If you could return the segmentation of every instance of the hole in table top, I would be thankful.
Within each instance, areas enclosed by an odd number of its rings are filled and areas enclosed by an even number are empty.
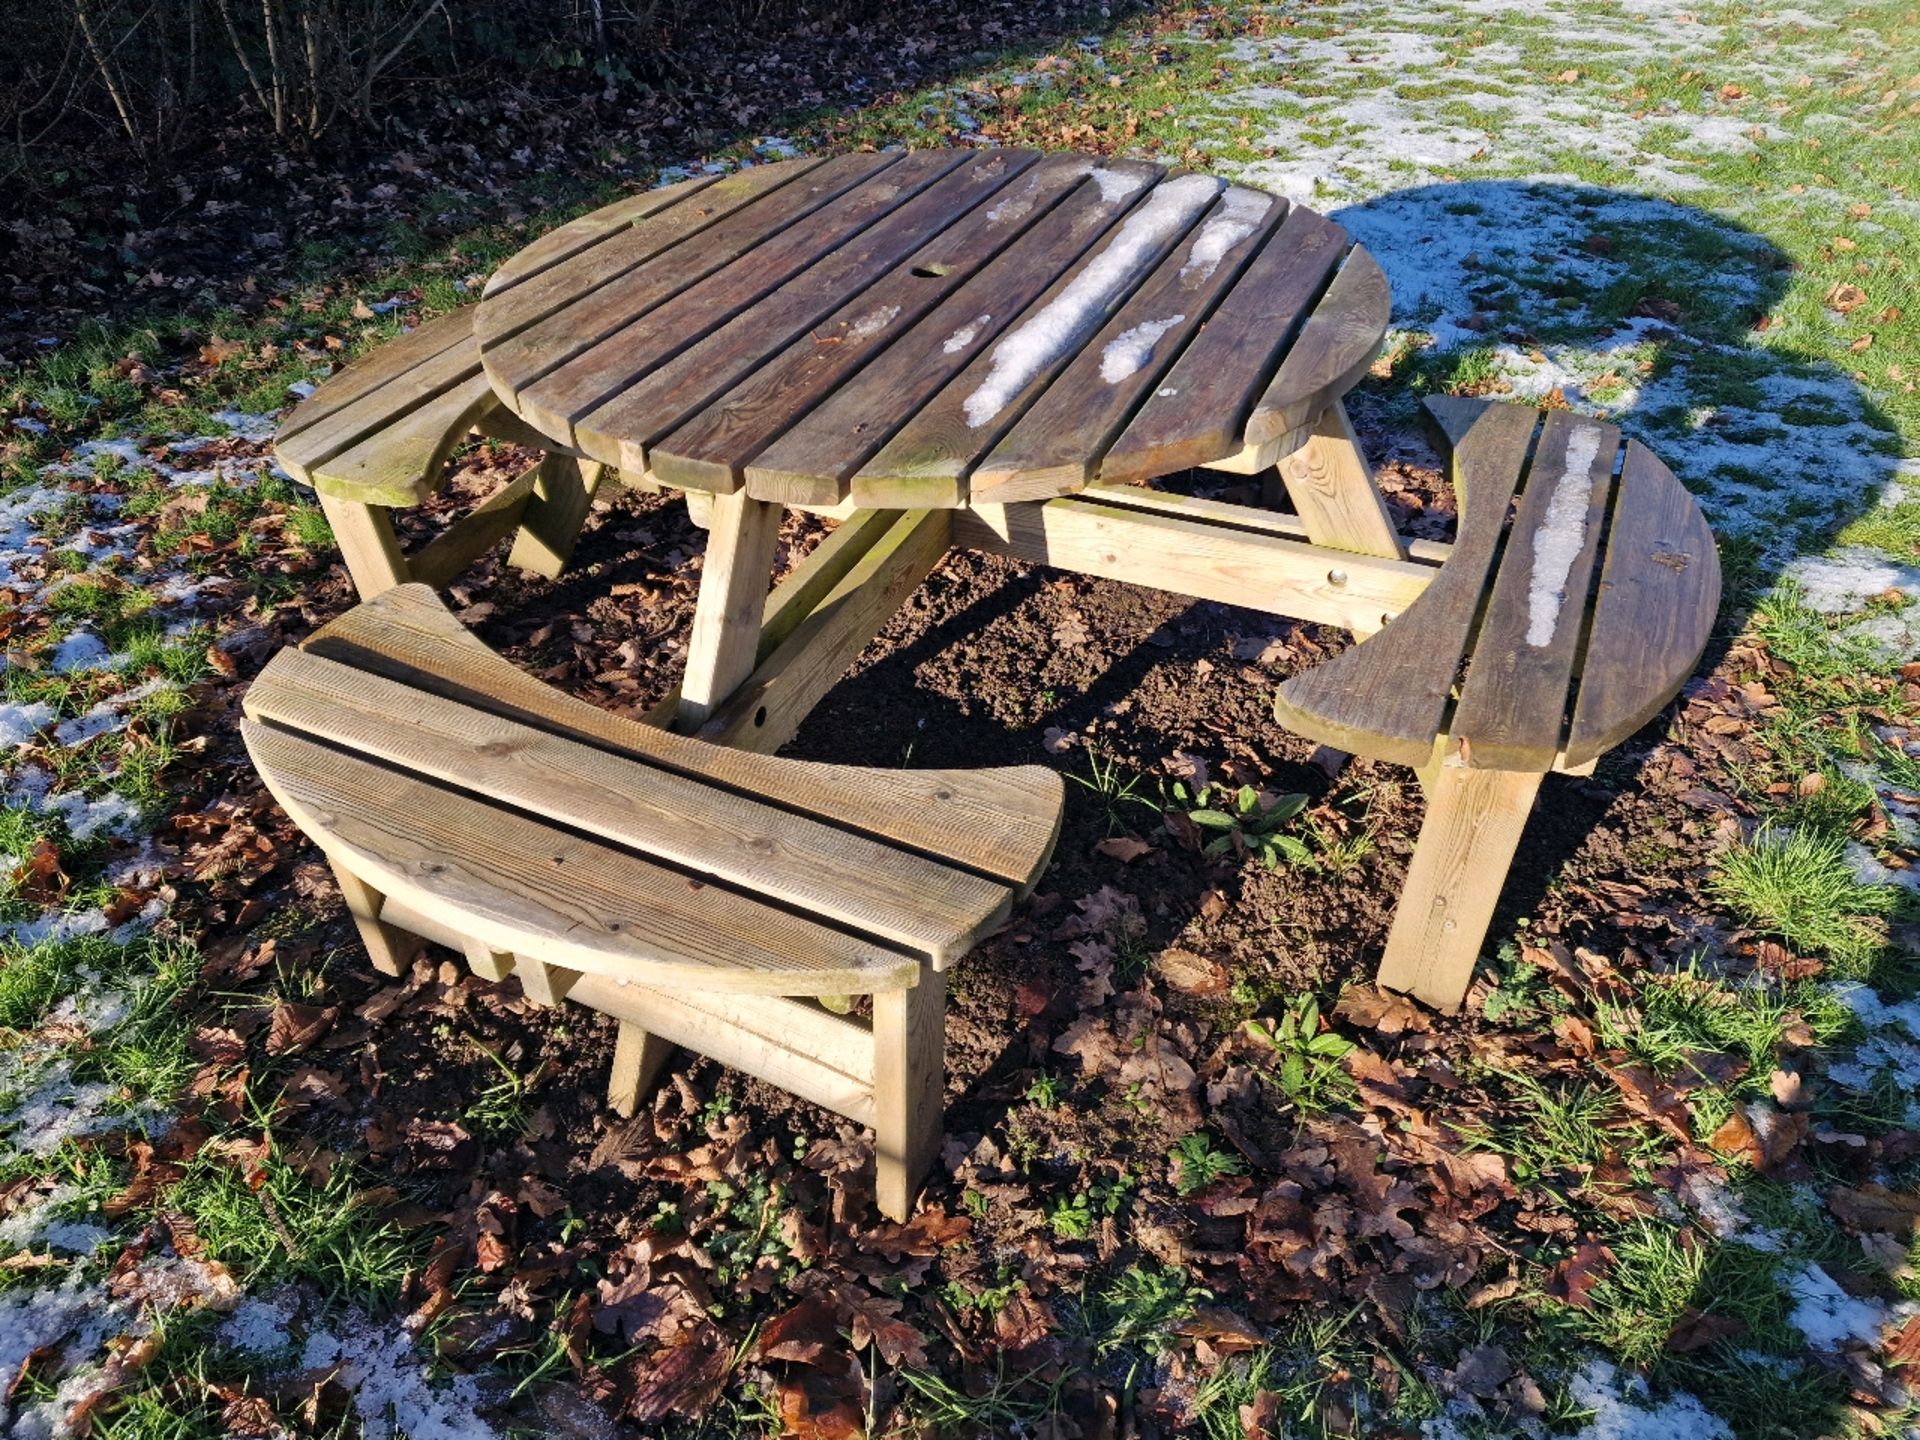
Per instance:
[[[914,276],[922,278],[938,278],[943,277],[950,273],[950,267],[943,263],[930,263],[914,266],[911,272]]]
[[[768,717],[768,713],[766,707],[762,706],[756,710],[754,718],[754,723],[756,727],[763,727]]]

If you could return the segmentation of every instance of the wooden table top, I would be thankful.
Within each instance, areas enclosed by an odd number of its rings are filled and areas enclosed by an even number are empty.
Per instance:
[[[787,503],[913,508],[1044,499],[1099,481],[1136,481],[1230,458],[1309,425],[1364,374],[1384,337],[1391,301],[1380,268],[1332,221],[1263,192],[1147,163],[1008,149],[889,152],[802,159],[701,178],[624,200],[551,232],[505,264],[489,283],[474,322],[486,372],[502,400],[535,429],[594,458],[675,485]]]

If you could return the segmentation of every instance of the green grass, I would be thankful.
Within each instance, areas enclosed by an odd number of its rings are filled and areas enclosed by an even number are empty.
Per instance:
[[[1887,946],[1882,918],[1894,908],[1896,898],[1889,887],[1863,885],[1854,875],[1845,858],[1845,843],[1837,837],[1801,830],[1787,834],[1764,832],[1729,849],[1708,884],[1712,897],[1746,923],[1800,951],[1824,957],[1836,974],[1857,979],[1870,975]]]

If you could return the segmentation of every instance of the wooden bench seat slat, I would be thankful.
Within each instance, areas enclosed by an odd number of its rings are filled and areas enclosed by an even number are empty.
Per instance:
[[[1099,472],[1100,460],[1143,402],[1152,396],[1163,375],[1287,214],[1287,202],[1255,191],[1230,186],[1150,277],[1113,314],[987,455],[968,481],[973,503],[1011,503],[1083,488]],[[1232,241],[1220,254],[1201,254],[1203,244],[1213,251],[1221,237]],[[1231,441],[1208,459],[1217,459],[1239,447]]]
[[[970,247],[957,251],[942,232],[992,200],[1039,158],[1034,152],[1015,150],[976,154],[783,284],[778,291],[625,387],[617,397],[575,423],[583,447],[619,456],[624,469],[646,468],[667,484],[727,493],[739,488],[741,463],[830,384],[834,367],[817,366],[811,388],[794,388],[804,372],[777,362],[793,354],[843,365],[911,323],[1010,236],[985,225],[969,228]],[[950,276],[918,277],[911,268],[950,253]],[[840,325],[831,318],[845,307]]]
[[[739,213],[737,232],[722,237],[720,226],[697,246],[698,264],[673,255],[607,285],[486,354],[490,372],[507,381],[519,413],[545,432],[566,439],[605,464],[622,464],[618,445],[590,447],[575,424],[658,366],[778,289],[820,258],[859,235],[959,164],[961,157],[931,152],[909,153],[860,183],[845,184],[834,162]],[[620,343],[599,343],[618,332]],[[815,188],[834,192],[816,198]]]
[[[1391,315],[1391,292],[1383,272],[1367,251],[1356,245],[1306,321],[1298,337],[1246,422],[1245,444],[1264,445],[1312,424],[1326,407],[1349,391],[1367,372],[1377,356]]]
[[[678,183],[625,198],[548,231],[501,264],[485,284],[482,296],[493,297],[544,272],[622,233],[643,219],[677,205],[718,182],[718,176],[697,176]]]
[[[1003,437],[1079,352],[1079,344],[1069,344],[1036,366],[1009,366],[1010,378],[1023,380],[998,408],[983,414],[985,387],[1008,345],[1089,268],[1113,251],[1130,259],[1123,275],[1077,318],[1085,331],[1099,329],[1153,273],[1199,222],[1211,199],[1195,207],[1183,223],[1157,224],[1156,197],[1173,181],[1162,179],[1130,206],[1125,217],[996,334],[992,343],[964,348],[969,362],[928,402],[854,476],[854,493],[861,494],[863,479],[926,493],[928,499],[912,504],[953,505],[965,502],[973,468]]]
[[[479,420],[501,402],[477,364],[471,374],[417,407],[393,419],[380,429],[308,469],[307,481],[328,495],[362,504],[401,507],[421,504],[440,487],[443,466]]]
[[[884,358],[860,371],[751,460],[745,471],[747,489],[755,498],[799,504],[836,504],[850,492],[862,507],[907,509],[957,505],[962,492],[953,476],[892,475],[884,470],[855,473],[952,377],[990,347],[1028,305],[1093,247],[1146,192],[1155,168],[1138,162],[1113,162],[1105,168],[1120,179],[1139,182],[1137,189],[1103,192],[1093,180],[1082,179],[1069,195],[886,351]],[[1009,198],[1015,210],[1039,200],[1018,190]],[[1094,166],[1082,160],[1072,167],[1084,176]]]
[[[660,987],[777,994],[835,994],[912,986],[920,975],[921,961],[717,887],[692,888],[683,874],[251,720],[242,723],[245,742],[269,788],[290,817],[334,859],[387,895],[498,952],[535,951],[546,961]]]
[[[320,422],[352,406],[369,406],[374,414],[387,413],[389,388],[401,383],[411,371],[451,350],[459,351],[472,345],[475,310],[464,308],[423,322],[405,334],[372,348],[329,377],[289,412],[276,431],[275,448],[283,457],[290,452],[300,464],[300,457],[313,453],[312,444],[301,445],[297,438]]]
[[[1609,503],[1620,436],[1617,428],[1560,410],[1547,415],[1449,731],[1454,742],[1465,742],[1475,766],[1545,773],[1560,753],[1569,686],[1584,626],[1591,580]],[[1558,567],[1555,546],[1578,545],[1564,571]]]
[[[245,699],[249,715],[505,804],[591,833],[651,857],[741,887],[945,962],[969,948],[980,932],[1004,919],[1013,898],[1010,887],[685,777],[630,761],[306,652],[289,650],[274,658]]]
[[[1670,696],[1693,671],[1712,634],[1720,599],[1721,575],[1717,547],[1699,508],[1664,463],[1638,442],[1628,442],[1578,694],[1566,745],[1566,764],[1582,765],[1617,745],[1658,714]]]
[[[452,617],[432,592],[421,586],[399,586],[361,605],[309,638],[310,652],[532,725],[559,729],[634,758],[708,780],[802,813],[824,816],[877,838],[947,859],[1025,890],[1039,877],[1058,832],[1063,784],[1056,773],[1039,765],[971,770],[883,770],[778,759],[716,747],[608,712],[542,684],[490,650]]]
[[[1538,415],[1531,408],[1447,399],[1427,402],[1445,424],[1460,428],[1453,456],[1453,481],[1459,509],[1457,533],[1449,558],[1422,594],[1384,630],[1278,687],[1274,710],[1280,722],[1298,733],[1347,752],[1419,767],[1431,759],[1436,737],[1444,730],[1447,704],[1498,545],[1513,492],[1521,476]]]
[[[276,443],[276,455],[291,473],[312,483],[309,477],[324,470],[328,462],[361,442],[374,437],[480,375],[480,357],[470,335],[465,343],[450,345],[393,380],[361,402],[340,408],[286,440]]]
[[[1295,208],[1287,215],[1275,237],[1250,262],[1243,277],[1179,357],[1099,463],[1099,478],[1110,483],[1132,483],[1211,463],[1240,449],[1246,420],[1267,376],[1271,375],[1350,244],[1344,230],[1310,210]]]
[[[802,213],[804,205],[826,199],[856,177],[845,163],[828,170],[824,161],[810,160],[791,167],[755,167],[731,175],[700,191],[689,203],[654,213],[606,237],[603,241],[484,301],[474,328],[483,351],[493,350],[604,286],[631,280],[639,272],[652,270],[657,280],[658,258],[697,236],[701,263],[718,264],[743,233],[755,236],[763,232],[758,224],[743,225],[739,212],[783,190],[788,191],[768,218]]]

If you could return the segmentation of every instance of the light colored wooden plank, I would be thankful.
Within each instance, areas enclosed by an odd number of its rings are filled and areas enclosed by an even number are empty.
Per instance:
[[[624,985],[605,975],[583,975],[575,984],[570,998],[744,1073],[752,1075],[864,1125],[873,1124],[874,1055],[870,1031],[856,1020],[834,1016],[814,1005],[778,997],[709,994],[693,990],[658,990],[635,984]]]
[[[874,1109],[877,1205],[883,1215],[899,1223],[908,1220],[914,1200],[939,1149],[942,1132],[944,1073],[944,981],[939,975],[928,975],[912,988],[873,997]]]
[[[1721,592],[1720,565],[1714,538],[1693,499],[1661,461],[1637,442],[1629,441],[1564,761],[1569,766],[1587,765],[1652,719],[1692,673],[1712,634]]]
[[[923,511],[902,513],[886,534],[868,549],[819,604],[714,713],[698,733],[701,739],[726,747],[770,754],[791,739],[806,715],[835,684],[947,552],[953,511]]]
[[[496,983],[504,981],[516,968],[515,958],[511,953],[498,951],[477,942],[464,941],[461,946],[472,972],[482,978]]]
[[[1499,896],[1543,775],[1445,766],[1437,769],[1428,790],[1427,811],[1395,914],[1378,978],[1381,986],[1411,995],[1445,1013],[1457,1013],[1469,985]]]
[[[498,490],[413,555],[408,562],[409,579],[441,589],[518,526],[534,491],[539,467],[532,467]]]
[[[360,673],[315,654],[295,650],[277,655],[247,693],[247,715],[500,803],[603,838],[627,849],[944,960],[965,952],[974,936],[1005,918],[1012,897],[1006,885],[667,770],[654,768],[375,675]]]
[[[1343,403],[1335,400],[1322,414],[1305,444],[1278,461],[1278,473],[1311,541],[1319,545],[1396,559],[1404,558],[1405,550],[1367,464]]]
[[[333,533],[359,597],[366,601],[411,580],[408,564],[400,549],[385,507],[370,506],[321,494],[318,501]]]
[[[608,1106],[624,1118],[631,1118],[637,1111],[641,1099],[654,1085],[660,1072],[677,1048],[671,1040],[651,1032],[637,1022],[622,1020],[618,1025],[615,1049],[608,1082]]]
[[[545,455],[538,468],[534,494],[521,517],[520,528],[508,558],[510,565],[548,579],[558,579],[569,561],[606,468],[596,462],[578,460],[568,454]]]
[[[1308,541],[1307,527],[1297,515],[1256,506],[1237,504],[1133,485],[1096,483],[1087,487],[1077,498],[1125,508],[1141,509],[1219,523],[1242,529],[1262,531],[1289,539]],[[1405,542],[1407,558],[1432,565],[1443,565],[1453,551],[1451,542],[1417,539]]]
[[[515,955],[513,973],[520,980],[524,994],[535,1004],[544,1008],[555,1008],[563,1001],[580,976],[578,971],[529,957]]]
[[[464,352],[473,345],[473,309],[464,308],[420,323],[410,331],[373,348],[321,383],[314,392],[292,409],[275,432],[275,453],[296,477],[302,472],[294,467],[317,447],[297,439],[318,424],[349,410],[367,409],[376,416],[391,413],[385,396],[418,391],[408,378],[421,366],[451,351]]]
[[[778,759],[709,745],[622,717],[559,692],[525,674],[464,629],[425,586],[402,586],[352,610],[308,639],[311,652],[528,724],[569,733],[606,749],[759,797],[926,853],[943,855],[972,869],[1023,885],[1044,865],[1063,806],[1062,780],[1042,765],[966,770],[883,770]],[[847,577],[836,561],[835,588]]]
[[[341,450],[308,466],[305,478],[316,490],[365,503],[401,507],[421,504],[442,486],[446,461],[484,415],[501,405],[486,377],[478,373],[476,359],[474,371],[443,391],[387,418]]]
[[[412,956],[418,949],[400,930],[381,919],[384,897],[350,870],[336,863],[331,865],[335,879],[375,970],[390,976],[399,976],[405,973]]]
[[[1272,533],[1074,497],[955,513],[954,543],[1093,576],[1127,581],[1180,594],[1353,629],[1377,627],[1381,617],[1406,611],[1441,572],[1418,562],[1388,560],[1320,549]]]
[[[770,586],[772,564],[782,513],[780,507],[737,491],[714,499],[698,597],[676,714],[677,729],[692,730],[704,722],[754,668],[761,619]]]
[[[866,993],[917,981],[921,961],[712,885],[695,887],[681,874],[249,720],[241,728],[257,770],[288,816],[335,862],[384,894],[390,921],[395,901],[461,940],[591,973],[606,973],[664,987],[740,993]]]

